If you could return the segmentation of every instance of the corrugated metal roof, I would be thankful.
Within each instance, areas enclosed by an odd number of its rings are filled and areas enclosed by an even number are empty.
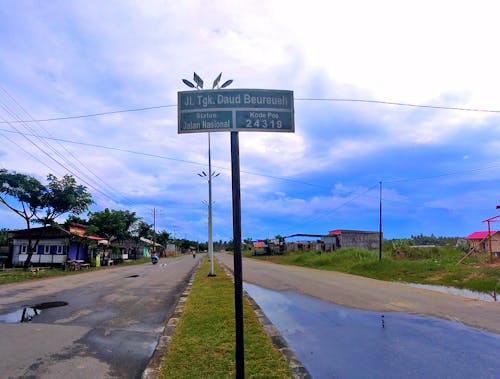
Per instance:
[[[465,238],[469,240],[476,239],[483,239],[488,237],[488,231],[477,231],[470,234],[470,235]],[[499,231],[495,230],[491,230],[490,232],[492,236],[493,235],[495,234]]]

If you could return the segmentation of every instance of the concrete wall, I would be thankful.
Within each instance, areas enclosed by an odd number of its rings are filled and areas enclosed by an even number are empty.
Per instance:
[[[348,247],[367,248],[365,249],[375,250],[379,249],[379,232],[351,231],[343,231],[340,235],[340,246],[345,248]]]

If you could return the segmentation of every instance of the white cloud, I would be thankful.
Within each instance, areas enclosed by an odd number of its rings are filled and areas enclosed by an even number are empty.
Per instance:
[[[311,1],[303,4],[280,1],[239,2],[189,1],[26,3],[10,3],[1,9],[4,32],[0,38],[0,80],[3,86],[34,118],[47,118],[162,105],[176,105],[177,91],[186,89],[180,80],[197,72],[209,87],[220,71],[224,79],[234,79],[233,88],[276,88],[293,90],[296,98],[332,98],[382,100],[457,107],[496,108],[500,56],[494,48],[499,30],[495,1],[469,3],[423,1],[413,4],[391,1]],[[243,197],[249,210],[244,212],[252,223],[267,230],[298,214],[311,214],[331,210],[348,199],[351,192],[362,191],[382,178],[412,178],[493,165],[498,162],[499,130],[496,114],[438,110],[353,102],[295,100],[296,133],[240,133],[241,182]],[[177,107],[152,110],[34,124],[31,132],[19,123],[19,131],[44,134],[44,127],[55,137],[76,142],[65,147],[121,195],[115,202],[97,193],[98,206],[135,207],[143,212],[159,203],[170,211],[165,225],[176,226],[180,235],[191,233],[203,237],[203,209],[198,208],[206,196],[206,184],[195,174],[207,168],[207,135],[177,135]],[[50,171],[61,177],[66,171],[25,139],[13,133],[3,133],[18,145],[1,136],[0,159],[2,166],[43,178]],[[230,228],[231,183],[229,134],[212,132],[212,165],[222,175],[214,181],[214,196],[218,203],[219,236],[227,236]],[[417,197],[415,189],[394,186],[393,199],[432,205],[447,189]],[[359,197],[340,210],[345,218],[353,208],[356,220],[376,208],[376,193],[371,198]],[[477,171],[477,180],[495,188],[498,183],[498,170]],[[20,118],[28,117],[0,90],[0,103],[13,109]],[[475,198],[464,184],[463,197],[473,208]],[[0,116],[10,121],[13,115],[0,108]],[[459,176],[451,176],[450,182],[468,181]],[[12,130],[12,125],[1,123],[0,129]],[[69,158],[80,170],[86,171],[74,158]],[[498,200],[498,195],[485,192],[484,196]],[[344,183],[345,191],[338,187],[331,193],[336,183]],[[50,145],[62,149],[52,139]],[[97,180],[93,185],[107,187]]]

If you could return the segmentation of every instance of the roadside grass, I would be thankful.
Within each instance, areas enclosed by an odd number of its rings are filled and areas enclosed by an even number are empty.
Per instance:
[[[66,271],[61,268],[45,268],[41,267],[37,269],[35,266],[32,270],[25,271],[23,268],[10,268],[0,272],[0,285],[3,284],[13,283],[31,280],[67,275],[73,275],[90,271],[94,271],[102,268],[91,267],[87,270]],[[120,265],[134,265],[146,263],[150,261],[150,258],[142,258],[140,259],[127,261],[120,264]],[[106,266],[102,266],[103,269]]]
[[[26,271],[22,268],[11,268],[4,271],[0,271],[0,284],[4,284],[20,282],[39,279],[52,277],[66,275],[72,275],[77,274],[81,272],[87,272],[85,271],[64,271],[60,268],[42,268],[37,271],[29,271],[31,270]],[[93,270],[94,268],[89,269]]]
[[[427,252],[423,249],[417,251],[410,257],[397,259],[388,252],[383,252],[381,261],[379,262],[379,252],[365,249],[351,248],[340,249],[333,252],[323,253],[315,251],[287,253],[283,255],[271,256],[253,256],[249,254],[244,254],[248,257],[270,261],[274,263],[295,265],[325,270],[333,270],[388,281],[396,281],[447,286],[487,293],[500,293],[500,265],[491,266],[480,263],[486,259],[472,258],[465,260],[464,264],[457,264],[464,253],[456,249],[444,247]]]
[[[208,277],[209,267],[206,257],[195,277],[194,283],[185,305],[184,311],[175,331],[161,370],[159,378],[235,378],[235,343],[234,286],[233,281],[225,273],[215,260],[214,265],[216,277]],[[245,377],[250,378],[293,378],[287,362],[273,344],[270,338],[264,331],[249,303],[245,297],[244,302],[244,323]]]

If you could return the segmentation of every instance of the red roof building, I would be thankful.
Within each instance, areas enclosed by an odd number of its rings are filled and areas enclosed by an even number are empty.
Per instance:
[[[477,250],[489,251],[489,240],[491,237],[491,248],[493,252],[500,253],[500,232],[496,230],[491,230],[490,233],[487,231],[477,231],[472,233],[468,236],[466,238],[469,242],[471,244],[471,248],[475,248]]]

